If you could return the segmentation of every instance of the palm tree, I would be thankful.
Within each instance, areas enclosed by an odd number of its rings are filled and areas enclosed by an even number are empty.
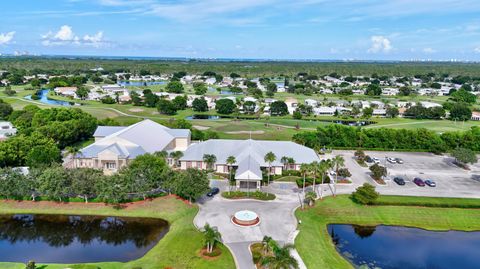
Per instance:
[[[269,165],[268,178],[268,182],[267,184],[269,185],[271,169],[272,164],[276,159],[276,157],[274,153],[270,151],[270,152],[267,153],[264,157],[265,163],[266,161]]]
[[[290,157],[287,159],[287,163],[289,167],[289,170],[291,166],[295,164],[295,159]]]
[[[162,151],[156,152],[155,151],[154,155],[161,158],[167,159],[167,158],[169,155],[167,151],[163,150]]]
[[[219,231],[218,233],[218,230],[212,227],[207,223],[206,223],[204,227],[203,232],[205,243],[207,250],[208,254],[212,252],[216,242],[220,242],[221,240],[221,235]]]
[[[271,269],[288,269],[295,268],[295,269],[299,268],[298,263],[296,259],[290,255],[290,250],[294,248],[292,244],[288,244],[282,247],[277,246],[274,250],[273,252],[274,256],[267,256],[263,257],[261,262],[264,267]]]
[[[229,175],[229,193],[230,191],[231,183],[232,179],[232,175],[231,171],[232,169],[232,165],[236,163],[236,158],[233,156],[229,156],[228,158],[227,156],[226,164],[228,165]]]
[[[323,199],[323,186],[326,172],[332,167],[331,161],[329,160],[324,160],[326,161],[322,161],[319,166],[319,170],[321,174],[322,178],[322,185],[320,194],[320,198]]]
[[[288,162],[288,157],[284,156],[280,159],[282,160],[280,160],[284,167],[284,169],[286,169],[286,165]]]
[[[310,170],[310,164],[303,163],[300,167],[300,171],[303,175],[303,187],[302,192],[305,200],[305,191],[306,179],[306,175]],[[304,206],[304,203],[302,203],[302,210]]]
[[[173,159],[174,163],[173,161],[173,167],[176,167],[179,159],[182,157],[183,157],[183,152],[179,151],[174,151],[169,154],[169,157]]]
[[[314,161],[309,165],[310,171],[313,175],[313,191],[315,194],[315,196],[317,196],[316,187],[316,177],[320,169],[320,163],[316,161]]]
[[[332,160],[332,165],[335,169],[335,174],[334,189],[334,193],[333,195],[335,198],[336,194],[336,186],[338,178],[339,168],[344,166],[345,162],[345,160],[342,156],[338,155],[336,155]]]
[[[263,249],[264,251],[264,255],[266,255],[271,252],[273,252],[273,248],[276,246],[276,242],[269,236],[264,236],[262,240]]]
[[[207,164],[207,168],[209,169],[213,169],[213,166],[217,159],[215,155],[213,154],[204,154],[203,157],[203,161]]]

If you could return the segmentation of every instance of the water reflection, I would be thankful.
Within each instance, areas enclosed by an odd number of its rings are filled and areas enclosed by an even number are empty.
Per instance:
[[[358,268],[436,268],[440,269],[447,268],[458,268],[467,269],[479,268],[480,258],[478,254],[480,250],[480,232],[443,231],[439,232],[407,227],[391,226],[364,227],[356,225],[336,225],[328,225],[328,230],[336,247],[340,254]]]
[[[24,262],[32,259],[38,262],[72,263],[77,262],[118,261],[127,261],[141,257],[163,237],[168,230],[168,224],[165,220],[146,218],[130,218],[87,216],[50,215],[0,215],[0,261],[9,261]]]

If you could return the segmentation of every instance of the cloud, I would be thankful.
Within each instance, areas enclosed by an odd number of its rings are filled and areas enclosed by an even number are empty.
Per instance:
[[[438,52],[434,49],[429,47],[425,48],[422,50],[424,53],[430,54]]]
[[[370,40],[371,40],[371,47],[366,51],[369,53],[377,53],[381,52],[386,53],[390,52],[393,48],[389,39],[383,36],[372,36]]]
[[[15,31],[10,31],[12,32],[5,33],[1,33],[0,36],[0,45],[4,45],[9,44],[12,40],[15,34]]]
[[[480,53],[480,47],[476,47],[475,49],[474,47],[474,52],[476,53]]]
[[[104,39],[103,33],[104,32],[100,31],[95,34],[91,35],[87,34],[81,38],[74,33],[72,27],[68,25],[64,25],[56,32],[49,31],[46,35],[42,35],[42,44],[45,46],[63,46],[68,45],[87,46],[100,47],[105,45],[108,43]]]

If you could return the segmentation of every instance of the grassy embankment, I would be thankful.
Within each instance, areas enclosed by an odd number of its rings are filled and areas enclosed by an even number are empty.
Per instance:
[[[371,226],[383,224],[416,227],[432,230],[462,230],[467,231],[480,230],[480,209],[438,208],[414,206],[364,206],[353,203],[345,194],[335,198],[330,197],[318,202],[314,207],[296,211],[296,217],[303,222],[299,226],[300,232],[295,241],[295,245],[308,268],[352,268],[352,265],[337,252],[327,230],[327,224],[353,224]],[[465,207],[475,205],[480,208],[480,199],[432,198],[404,197],[395,197],[382,196],[382,202],[401,202],[416,205],[423,203],[436,204],[440,206],[459,207]]]
[[[137,268],[235,268],[233,258],[227,248],[221,245],[222,254],[217,258],[207,260],[199,256],[199,252],[203,245],[203,235],[193,226],[193,219],[199,209],[194,205],[188,205],[184,201],[170,196],[156,199],[145,202],[132,203],[123,209],[116,209],[111,206],[100,204],[69,203],[64,204],[49,202],[18,202],[12,201],[0,203],[0,214],[64,214],[145,217],[163,218],[170,223],[170,230],[144,257],[127,263],[109,262],[90,264],[69,265],[61,264],[50,264],[44,269],[77,268],[87,269],[94,268],[108,269]],[[0,268],[23,269],[26,265],[19,263],[0,263]]]

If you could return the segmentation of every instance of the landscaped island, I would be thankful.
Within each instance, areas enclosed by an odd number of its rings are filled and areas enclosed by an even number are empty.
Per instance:
[[[302,222],[299,226],[300,232],[295,241],[295,246],[308,268],[352,268],[351,264],[338,253],[327,230],[327,224],[352,224],[368,226],[385,225],[416,227],[431,230],[454,230],[471,231],[480,230],[480,224],[478,220],[480,216],[480,210],[455,208],[439,208],[412,206],[367,206],[356,204],[346,194],[335,197],[330,197],[316,203],[314,207],[304,210],[296,210],[296,217]],[[448,203],[456,203],[450,207],[464,207],[461,199],[447,199]],[[388,201],[388,196],[382,196],[382,202]],[[425,203],[430,198],[421,198]],[[440,198],[431,198],[437,203]],[[404,197],[411,201],[415,197]],[[473,203],[470,198],[467,203]],[[398,200],[398,196],[392,199]]]
[[[169,196],[152,200],[126,204],[120,209],[98,203],[68,203],[13,201],[1,201],[0,210],[3,214],[55,214],[78,215],[116,216],[127,217],[137,217],[160,218],[168,221],[170,225],[170,230],[146,255],[139,259],[125,263],[113,262],[96,263],[91,265],[68,265],[56,264],[48,265],[48,268],[82,268],[86,269],[95,268],[165,268],[235,268],[234,262],[230,253],[224,246],[220,244],[221,255],[214,258],[205,259],[200,254],[203,245],[203,236],[194,226],[192,222],[198,210],[196,206],[188,204],[184,201],[173,196]],[[25,268],[25,263],[0,263],[1,268]]]

